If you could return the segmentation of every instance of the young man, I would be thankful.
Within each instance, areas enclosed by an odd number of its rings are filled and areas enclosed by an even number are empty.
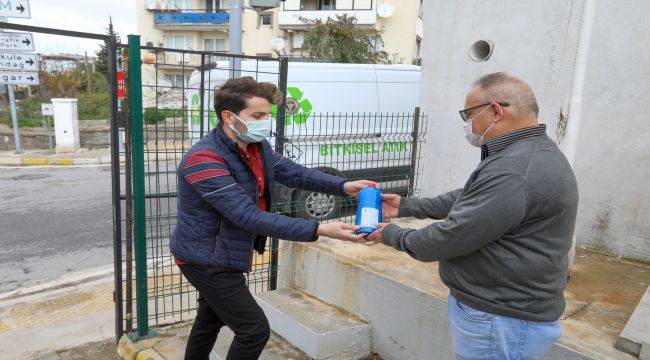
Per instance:
[[[249,77],[229,79],[215,94],[215,108],[220,124],[189,150],[180,163],[178,168],[179,196],[177,225],[171,237],[170,248],[182,273],[199,292],[197,314],[187,344],[185,359],[207,360],[222,326],[229,326],[235,334],[227,359],[257,360],[271,334],[268,321],[246,286],[244,273],[250,272],[254,250],[261,254],[265,248],[267,236],[296,241],[316,241],[320,235],[354,242],[362,237],[353,233],[358,227],[340,222],[319,224],[314,220],[293,218],[269,212],[274,196],[273,191],[276,180],[287,186],[341,196],[356,196],[361,189],[375,184],[365,180],[349,182],[339,177],[301,166],[273,151],[265,138],[270,135],[272,123],[270,116],[271,104],[278,104],[281,98],[277,87],[270,83],[260,83]]]

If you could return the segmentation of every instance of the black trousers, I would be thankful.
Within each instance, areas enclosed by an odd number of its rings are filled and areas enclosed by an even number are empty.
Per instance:
[[[246,285],[245,277],[242,273],[216,268],[190,264],[179,265],[184,276],[199,291],[197,314],[188,339],[185,356],[185,360],[208,360],[220,329],[226,324],[235,334],[234,340],[231,344],[226,360],[253,360],[258,359],[270,336],[270,328],[266,316],[253,297]]]

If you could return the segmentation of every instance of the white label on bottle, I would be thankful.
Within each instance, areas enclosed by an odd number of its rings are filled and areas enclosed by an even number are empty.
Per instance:
[[[379,211],[375,208],[367,207],[363,207],[361,213],[361,217],[360,226],[363,227],[370,227],[375,228],[379,221]]]

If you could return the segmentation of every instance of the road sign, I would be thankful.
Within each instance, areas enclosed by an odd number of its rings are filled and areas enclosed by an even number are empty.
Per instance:
[[[34,51],[33,34],[29,33],[9,32],[2,32],[0,35],[0,51]]]
[[[53,116],[53,104],[51,103],[41,103],[42,115],[45,116]]]
[[[0,52],[0,70],[32,71],[38,71],[38,63],[35,54],[23,53],[4,53]]]
[[[38,72],[24,72],[8,71],[0,72],[0,84],[5,85],[11,84],[22,85],[38,85],[39,81]]]
[[[121,100],[125,99],[125,80],[124,71],[119,71],[116,73],[117,87],[117,96],[119,100]]]
[[[30,9],[29,0],[0,0],[0,17],[28,18],[31,18],[31,14]]]

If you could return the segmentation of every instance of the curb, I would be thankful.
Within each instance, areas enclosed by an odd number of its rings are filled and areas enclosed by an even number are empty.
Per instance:
[[[54,159],[33,157],[17,158],[0,158],[0,166],[62,166],[85,165],[102,165],[111,164],[111,156],[104,156],[99,158],[79,158],[75,159],[71,158]],[[119,163],[123,163],[123,158],[121,158]]]
[[[63,289],[106,278],[111,277],[114,275],[113,265],[108,265],[90,269],[84,270],[62,276],[62,277],[54,281],[42,284],[21,288],[0,293],[0,304],[5,305],[5,303],[14,300],[24,298],[29,296],[41,294]]]

